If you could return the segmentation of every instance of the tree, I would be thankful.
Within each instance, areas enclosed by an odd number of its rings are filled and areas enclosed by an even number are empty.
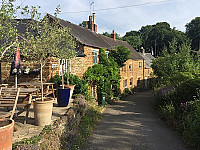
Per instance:
[[[26,35],[21,37],[22,39],[23,45],[23,55],[27,58],[31,60],[38,61],[36,62],[40,63],[41,83],[42,99],[43,101],[43,82],[42,78],[43,72],[43,68],[48,60],[49,57],[58,57],[65,58],[72,57],[74,53],[75,44],[74,40],[70,34],[68,28],[64,28],[60,27],[59,22],[57,19],[51,20],[49,15],[47,15],[42,19],[41,20],[40,15],[37,11],[35,7],[30,7],[32,8],[26,12],[31,12],[32,19],[36,19],[39,21],[31,21],[27,26],[27,28]]]
[[[164,51],[163,52],[163,56],[153,60],[152,66],[154,75],[158,78],[159,84],[163,85],[178,84],[181,82],[186,80],[189,79],[198,77],[200,72],[199,70],[200,64],[198,59],[198,57],[196,61],[190,54],[191,49],[189,43],[185,43],[179,46],[176,40],[172,40],[174,41],[170,42],[169,47],[170,51],[169,49],[168,51],[166,47]]]
[[[103,32],[103,35],[111,38],[112,36],[113,35],[107,32]],[[116,33],[115,32],[116,36],[116,39],[121,40],[122,38],[121,39],[120,34]]]
[[[186,29],[186,34],[189,39],[192,40],[192,49],[199,50],[200,48],[200,17],[197,17],[190,22],[185,25]]]
[[[109,52],[109,57],[115,61],[118,65],[120,67],[124,66],[124,62],[129,59],[130,50],[127,48],[123,46],[119,46],[117,47],[116,48],[116,49],[111,50],[110,54]]]
[[[86,29],[88,25],[88,21],[82,21],[82,23],[79,23],[79,26],[86,27]]]
[[[97,94],[99,105],[101,101],[101,96],[102,92],[106,92],[108,96],[112,97],[115,96],[119,96],[119,93],[117,93],[119,88],[119,82],[121,77],[120,76],[120,72],[119,67],[116,62],[113,61],[113,59],[107,58],[107,56],[104,49],[100,49],[99,54],[99,64],[95,64],[94,66],[88,68],[88,69],[84,75],[84,78],[91,84],[96,84],[97,86]]]
[[[14,49],[12,48],[16,46],[17,31],[13,26],[12,24],[13,20],[16,16],[15,17],[17,10],[20,8],[18,7],[14,7],[11,0],[2,0],[2,3],[0,9],[0,43],[1,47],[0,48],[0,62],[7,53],[7,56],[12,56],[11,54],[15,53],[13,51]]]
[[[140,31],[143,42],[144,47],[148,50],[151,51],[153,48],[155,56],[159,56],[162,55],[162,51],[163,51],[165,47],[169,48],[169,44],[175,37],[180,45],[186,41],[187,39],[183,32],[179,31],[174,28],[172,29],[168,23],[166,22],[159,22],[154,25],[142,27]]]

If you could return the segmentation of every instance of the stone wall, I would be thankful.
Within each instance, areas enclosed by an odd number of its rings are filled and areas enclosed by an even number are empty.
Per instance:
[[[25,82],[39,82],[40,80],[40,64],[32,62],[21,62],[22,70],[26,70],[25,69],[27,66],[30,70],[30,72],[31,73],[27,74],[18,75],[18,83]],[[58,60],[54,58],[49,58],[48,62],[46,64],[43,68],[43,81],[45,82],[49,81],[52,77],[58,73],[58,68],[52,68],[52,64],[58,64]],[[15,81],[15,75],[10,75],[11,65],[11,63],[7,62],[2,62],[1,65],[1,77],[2,83],[7,83],[11,85],[14,85]],[[39,70],[37,71],[35,73],[35,70]]]
[[[85,57],[78,57],[72,60],[72,74],[79,75],[77,76],[82,77],[85,72],[87,71],[88,67],[92,67],[93,65],[93,59],[92,50],[96,50],[98,51],[99,49],[94,48],[86,46],[83,46],[82,48],[85,55]]]

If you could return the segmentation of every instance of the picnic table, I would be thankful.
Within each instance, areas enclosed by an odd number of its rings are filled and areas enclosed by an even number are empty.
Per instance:
[[[8,109],[11,108],[11,111],[5,111],[1,109],[0,113],[0,118],[4,118],[9,117],[12,119],[13,115],[16,114],[16,116],[25,111],[26,111],[26,117],[24,123],[25,124],[26,124],[28,120],[29,110],[31,105],[32,97],[33,94],[39,90],[36,88],[11,88],[1,87],[0,90],[0,106],[1,108],[3,107]],[[16,110],[19,108],[24,108],[21,110]]]
[[[53,85],[54,87],[54,83],[49,83],[48,81],[47,83],[43,83],[44,89],[43,88],[44,95],[45,97],[51,94],[53,95],[54,101],[55,99],[55,94],[54,90],[55,92]],[[19,87],[34,88],[41,89],[41,83],[37,82],[22,82],[24,83],[19,83],[18,86]],[[39,91],[40,93],[42,92],[38,90],[37,93],[38,97],[39,95]]]

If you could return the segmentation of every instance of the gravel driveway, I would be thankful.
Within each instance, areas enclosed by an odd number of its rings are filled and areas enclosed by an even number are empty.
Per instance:
[[[149,92],[143,92],[134,94],[125,98],[121,101],[119,101],[114,104],[109,106],[104,113],[103,117],[93,134],[88,140],[86,145],[85,150],[186,150],[186,148],[181,140],[180,136],[174,131],[167,126],[165,122],[161,121],[157,115],[154,111],[152,105],[153,97],[152,92],[148,91]]]

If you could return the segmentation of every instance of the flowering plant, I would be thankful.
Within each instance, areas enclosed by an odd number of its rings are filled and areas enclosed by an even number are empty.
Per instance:
[[[74,104],[78,104],[79,108],[86,109],[87,107],[87,101],[86,101],[84,96],[80,94],[78,95],[77,96],[74,100],[73,102]]]

